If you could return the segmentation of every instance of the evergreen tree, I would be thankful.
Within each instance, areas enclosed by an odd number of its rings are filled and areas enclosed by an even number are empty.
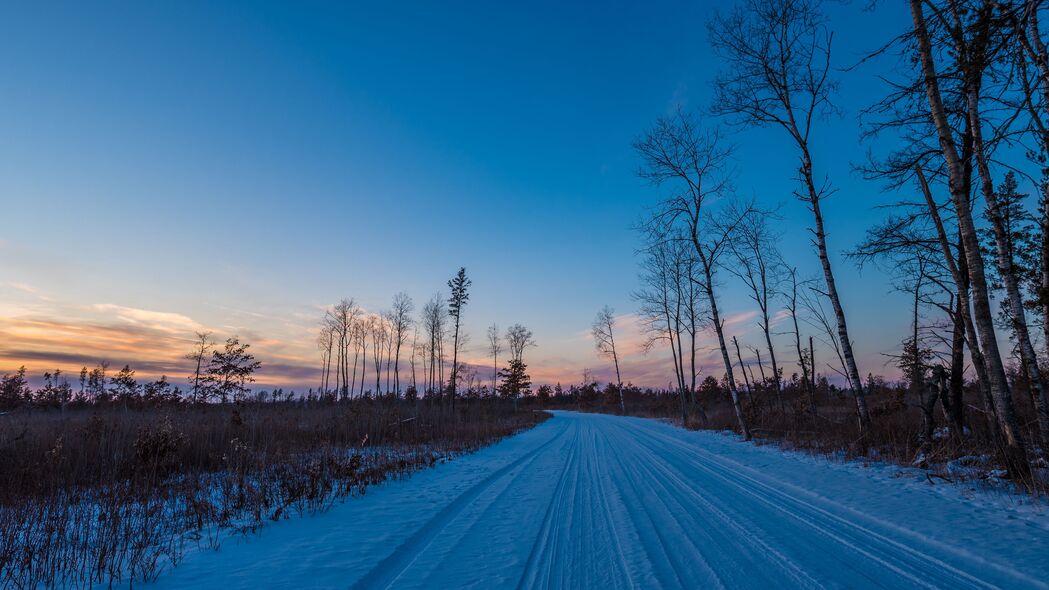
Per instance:
[[[521,361],[517,359],[512,359],[509,364],[508,368],[502,369],[500,373],[501,382],[498,389],[500,394],[505,398],[513,400],[516,408],[517,400],[521,395],[527,395],[531,393],[531,382],[526,370],[526,365]]]
[[[1039,227],[1031,212],[1027,210],[1026,203],[1029,195],[1018,191],[1019,185],[1014,172],[1008,171],[996,191],[1000,207],[1000,213],[1006,233],[1006,246],[1008,263],[1019,282],[1025,296],[1024,307],[1034,307],[1037,301],[1040,288],[1039,262],[1040,258]],[[986,256],[993,260],[997,257],[994,232],[989,227],[980,231],[983,243],[982,248]],[[987,267],[992,289],[998,291],[1004,288],[999,267],[995,264]],[[1002,299],[999,320],[1003,326],[1011,325],[1007,301]]]
[[[461,311],[469,299],[468,289],[472,281],[466,277],[465,268],[461,267],[456,275],[452,280],[448,281],[448,285],[451,290],[451,294],[449,298],[449,314],[454,322],[452,371],[450,381],[449,394],[454,408],[456,392],[458,371],[458,363],[457,356],[460,344]]]
[[[914,392],[923,387],[927,379],[930,363],[933,359],[933,351],[923,347],[911,337],[904,340],[902,353],[898,359],[896,365],[900,370]]]
[[[104,403],[109,401],[109,395],[106,389],[106,372],[108,368],[108,362],[102,360],[96,368],[92,369],[88,376],[87,387],[87,395],[97,403]]]
[[[249,391],[246,384],[254,381],[253,373],[261,367],[261,362],[255,360],[254,356],[248,352],[250,344],[242,344],[237,336],[233,336],[227,339],[223,349],[213,351],[206,373],[204,387],[207,395],[219,398],[222,403],[226,403],[231,397],[236,400]]]
[[[139,385],[137,381],[134,377],[135,371],[130,369],[129,365],[125,365],[110,381],[109,394],[113,400],[124,404],[125,406],[137,400],[139,393]]]
[[[173,387],[164,374],[160,378],[155,381],[147,383],[143,386],[143,397],[146,402],[157,404],[174,403],[180,401],[181,392],[177,387]]]
[[[54,373],[48,372],[44,372],[44,386],[36,392],[34,401],[39,405],[52,407],[59,406],[63,406],[69,402],[72,396],[72,391],[69,383],[61,381],[61,369],[56,369]]]
[[[0,382],[0,410],[10,410],[24,403],[30,396],[30,391],[26,377],[26,369],[24,365],[12,374],[4,374]]]
[[[550,398],[552,394],[552,388],[548,385],[543,385],[538,388],[537,393],[537,398],[540,403],[544,405],[549,402]]]

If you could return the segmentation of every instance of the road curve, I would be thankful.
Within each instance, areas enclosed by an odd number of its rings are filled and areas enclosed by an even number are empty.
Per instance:
[[[256,537],[223,546],[220,551],[195,555],[160,579],[156,586],[197,587],[484,588],[908,588],[1049,588],[1049,516],[1007,498],[988,498],[956,486],[936,486],[887,474],[758,447],[721,434],[687,432],[653,420],[560,412],[551,421],[476,454],[453,461],[404,481],[390,483],[319,516],[274,524]]]

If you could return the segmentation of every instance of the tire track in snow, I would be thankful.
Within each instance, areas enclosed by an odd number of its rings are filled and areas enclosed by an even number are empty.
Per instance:
[[[541,585],[539,577],[542,573],[539,566],[540,562],[546,562],[552,555],[551,546],[555,544],[557,520],[563,516],[564,511],[563,506],[570,480],[578,479],[577,466],[579,457],[578,428],[573,428],[572,439],[576,444],[572,445],[569,457],[554,489],[541,522],[539,532],[533,543],[517,588],[519,589],[545,587],[549,586],[549,578]],[[552,573],[553,568],[549,568],[548,572]]]
[[[616,525],[616,517],[609,498],[614,495],[610,492],[618,490],[606,466],[603,462],[596,461],[596,473],[598,482],[603,485],[599,486],[605,492],[596,494],[598,500],[602,506],[606,522],[610,528],[610,534],[614,547],[618,565],[624,578],[615,577],[616,581],[622,579],[626,581],[626,586],[632,589],[636,586],[630,577],[629,564],[623,546],[623,533]],[[593,429],[596,447],[598,435],[607,446],[607,437]]]
[[[819,588],[821,584],[780,551],[756,535],[711,502],[677,471],[672,468],[662,457],[649,448],[634,442],[635,451],[640,451],[636,462],[640,469],[636,475],[643,481],[655,481],[682,514],[690,518],[693,528],[707,527],[720,533],[712,544],[716,547],[725,547],[730,539],[739,547],[747,549],[738,553],[740,557],[758,555],[766,557],[769,562],[760,574],[769,578],[769,582],[782,581],[770,575],[772,569],[790,578],[794,587]],[[738,568],[722,568],[732,571],[748,571]],[[624,440],[635,440],[628,432]],[[701,510],[688,510],[692,506]],[[696,537],[686,532],[691,539]],[[748,576],[757,575],[751,572]]]
[[[519,466],[525,466],[563,436],[566,428],[562,428],[561,432],[507,465],[497,470],[459,495],[427,522],[393,552],[379,563],[352,587],[356,590],[389,588],[424,550],[439,533],[482,493]]]
[[[951,587],[998,588],[995,584],[985,581],[929,553],[895,540],[856,521],[856,517],[871,521],[873,525],[889,529],[893,532],[907,536],[913,544],[953,554],[957,557],[989,567],[1017,582],[1045,588],[1046,583],[980,558],[968,552],[915,534],[911,531],[873,518],[781,481],[783,487],[792,488],[798,493],[792,494],[757,479],[764,476],[750,468],[674,437],[646,428],[630,428],[634,436],[659,443],[652,452],[679,459],[703,471],[707,481],[718,481],[731,487],[740,499],[749,498],[788,517],[860,554],[905,579],[913,587]],[[848,513],[855,518],[850,520],[816,505],[815,500]],[[810,496],[814,501],[805,501],[799,495]],[[905,567],[912,568],[919,573],[908,572]]]
[[[871,531],[863,530],[869,538],[852,534],[848,531],[820,524],[816,518],[806,518],[802,510],[788,510],[786,506],[794,504],[792,497],[783,495],[774,489],[766,487],[764,491],[776,496],[782,503],[773,502],[770,498],[744,486],[726,476],[726,473],[736,474],[729,470],[718,471],[700,462],[695,457],[685,457],[686,461],[701,469],[713,480],[727,484],[733,488],[738,495],[736,500],[749,497],[789,518],[796,520],[822,535],[831,539],[846,549],[854,552],[905,579],[911,587],[936,588],[948,583],[948,580],[939,585],[926,580],[934,573],[942,573],[923,568],[925,576],[912,573],[895,564],[891,560],[903,561],[899,555],[882,547],[875,547],[871,540],[885,540]],[[938,562],[932,557],[907,549],[914,555],[934,565],[942,565],[945,571],[971,582],[977,582],[978,587],[994,587],[982,583],[970,576]],[[659,452],[666,456],[674,456],[667,447],[660,447]],[[949,583],[953,587],[960,580],[950,579]],[[869,583],[877,582],[876,578],[868,576]],[[910,564],[914,566],[922,566],[926,563],[919,562]],[[641,433],[642,437],[650,436],[650,433]],[[849,565],[845,560],[842,565]],[[664,444],[670,440],[663,439]],[[853,523],[844,522],[847,526]],[[854,570],[862,574],[861,570]]]
[[[421,583],[421,587],[430,588],[439,586],[441,577],[448,569],[448,558],[453,560],[465,552],[469,552],[471,543],[479,538],[490,539],[495,535],[491,529],[496,527],[500,519],[505,519],[517,509],[516,503],[521,501],[522,490],[528,489],[529,483],[520,481],[534,476],[541,458],[550,459],[549,455],[557,455],[567,446],[570,457],[575,446],[570,437],[559,432],[554,441],[542,452],[515,468],[512,476],[502,478],[476,497],[469,507],[465,508],[442,530],[441,541],[445,547],[434,547],[438,539],[434,538],[426,553],[437,553],[444,559],[430,559],[438,563]],[[556,462],[557,472],[563,472],[564,465]],[[404,583],[403,577],[397,580],[398,584]],[[411,566],[420,567],[416,560]],[[494,496],[489,493],[497,490]]]

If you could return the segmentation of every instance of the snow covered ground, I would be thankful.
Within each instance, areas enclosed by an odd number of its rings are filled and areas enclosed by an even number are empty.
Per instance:
[[[558,412],[554,419],[482,451],[421,472],[409,479],[379,486],[320,515],[274,523],[255,536],[226,541],[219,551],[196,552],[150,587],[161,588],[503,588],[768,588],[793,587],[984,588],[1049,588],[1049,510],[1003,494],[975,493],[962,486],[938,485],[900,475],[895,468],[866,469],[740,442],[731,436],[708,432],[688,432],[654,420]]]

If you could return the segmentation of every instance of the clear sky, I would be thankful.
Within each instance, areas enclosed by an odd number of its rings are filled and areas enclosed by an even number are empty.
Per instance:
[[[718,65],[706,42],[705,21],[721,2],[136,3],[8,4],[0,13],[0,270],[0,371],[59,367],[72,372],[101,358],[183,378],[179,362],[194,328],[243,336],[265,364],[259,382],[304,387],[316,384],[315,326],[325,305],[347,296],[376,311],[403,289],[421,305],[463,265],[474,282],[465,320],[473,341],[467,356],[481,361],[485,325],[519,322],[533,328],[538,344],[526,358],[537,381],[577,382],[585,366],[607,376],[607,362],[597,357],[587,331],[597,309],[608,303],[624,316],[624,379],[659,386],[672,379],[664,350],[642,357],[632,325],[638,236],[629,228],[660,195],[638,179],[631,143],[654,119],[677,106],[705,109]],[[873,208],[895,198],[851,171],[869,148],[858,141],[858,110],[883,92],[879,63],[840,73],[842,118],[826,122],[816,131],[816,167],[840,188],[825,210],[843,295],[864,372],[889,373],[882,353],[895,350],[907,331],[907,315],[885,311],[906,304],[875,270],[861,273],[839,257],[881,213]],[[797,161],[791,147],[776,129],[740,132],[736,184],[764,204],[783,204],[784,253],[808,275],[818,272],[807,232],[808,212],[790,197]],[[907,25],[904,8],[885,2],[872,14],[855,5],[832,6],[838,67],[849,66]],[[726,277],[723,303],[744,340],[758,341],[743,291]],[[721,374],[713,359],[703,368]]]

